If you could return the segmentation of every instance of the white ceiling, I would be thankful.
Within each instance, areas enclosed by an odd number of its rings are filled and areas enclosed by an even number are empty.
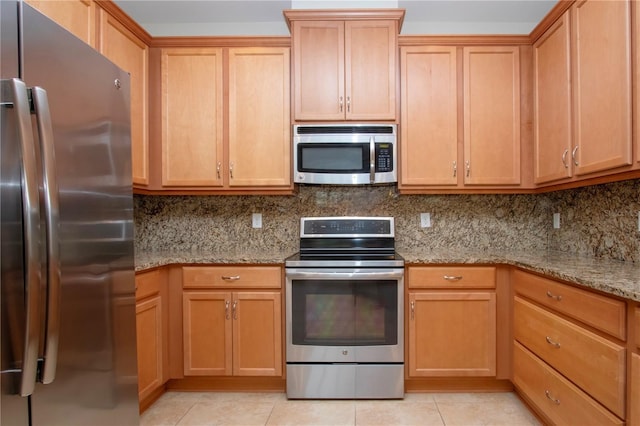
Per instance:
[[[123,10],[153,36],[205,36],[228,35],[289,35],[282,13],[284,9],[347,8],[405,8],[406,12],[401,34],[528,34],[556,3],[555,0],[347,0],[160,0],[114,0]]]

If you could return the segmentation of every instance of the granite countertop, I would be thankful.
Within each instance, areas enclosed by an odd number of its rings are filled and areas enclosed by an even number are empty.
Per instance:
[[[403,256],[406,264],[507,264],[554,278],[563,280],[627,299],[640,302],[640,264],[586,257],[555,251],[524,252],[483,250],[440,250],[434,251],[414,248],[408,249],[398,249],[399,254]],[[165,265],[176,264],[284,264],[285,259],[294,253],[282,252],[277,250],[207,252],[191,251],[180,252],[175,251],[136,252],[135,267],[137,272]]]

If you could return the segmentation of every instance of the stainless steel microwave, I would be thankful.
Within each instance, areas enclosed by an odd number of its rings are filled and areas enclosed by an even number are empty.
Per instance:
[[[397,182],[397,126],[393,124],[314,124],[310,125],[293,125],[294,182],[310,184],[355,185],[393,183]]]

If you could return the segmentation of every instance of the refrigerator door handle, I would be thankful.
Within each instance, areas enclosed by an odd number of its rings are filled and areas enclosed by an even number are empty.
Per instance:
[[[61,293],[60,280],[61,275],[59,241],[59,193],[57,181],[52,122],[47,94],[42,87],[32,87],[31,92],[39,137],[43,171],[44,205],[46,231],[47,275],[46,279],[48,296],[47,307],[46,330],[44,340],[44,360],[41,375],[41,383],[46,384],[52,383],[55,378],[57,362],[60,325],[60,297]]]
[[[27,88],[24,82],[15,78],[7,81],[12,92],[13,106],[15,110],[17,135],[20,141],[22,154],[22,197],[24,244],[25,280],[25,308],[26,316],[24,348],[19,392],[21,396],[30,396],[34,391],[37,373],[40,324],[39,306],[41,271],[41,265],[39,241],[40,235],[40,216],[39,191],[36,155],[31,119],[30,107]]]

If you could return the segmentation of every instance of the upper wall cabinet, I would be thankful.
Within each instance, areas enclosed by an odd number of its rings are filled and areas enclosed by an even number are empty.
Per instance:
[[[130,74],[131,82],[130,104],[131,108],[131,135],[132,157],[132,176],[134,186],[146,186],[149,182],[148,124],[148,46],[138,37],[113,16],[103,10],[100,10],[99,47],[99,51],[118,66]]]
[[[284,12],[292,34],[293,62],[293,91],[294,119],[298,121],[384,120],[396,121],[397,61],[397,40],[405,10],[393,10],[298,11],[290,10]]]
[[[630,1],[606,1],[588,0],[576,2],[571,8],[572,30],[572,44],[574,111],[574,139],[573,158],[576,175],[583,175],[632,164],[631,83],[631,63]]]
[[[572,145],[572,135],[571,131],[572,121],[570,75],[571,71],[569,51],[570,47],[570,36],[569,13],[567,12],[547,30],[543,36],[534,43],[533,50],[534,72],[534,180],[537,184],[549,182],[571,177],[573,163],[571,159]]]
[[[469,185],[517,185],[521,183],[520,162],[520,51],[518,46],[473,46],[463,48],[464,120],[464,184]]]
[[[95,4],[93,0],[76,0],[52,1],[26,0],[26,2],[82,40],[86,43],[95,48],[96,44],[95,36],[96,8]]]

